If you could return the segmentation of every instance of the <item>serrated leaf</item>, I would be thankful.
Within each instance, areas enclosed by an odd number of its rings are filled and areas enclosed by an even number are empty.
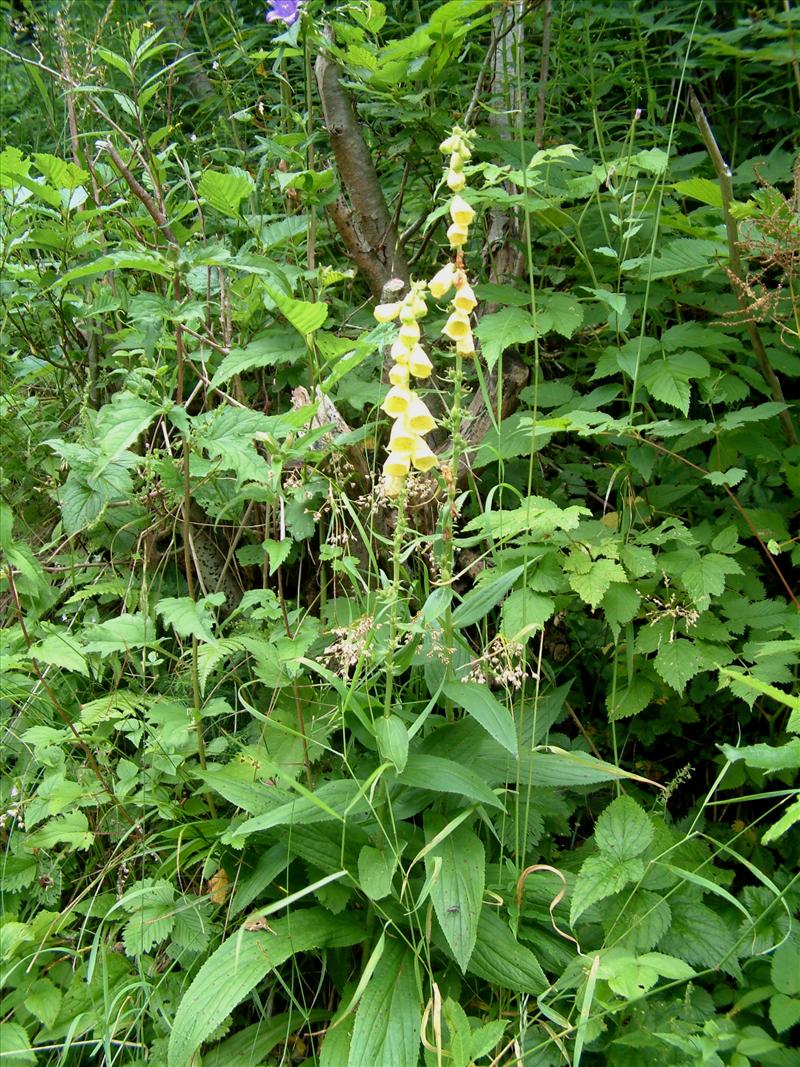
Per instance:
[[[703,669],[705,665],[701,654],[692,642],[682,638],[678,638],[663,645],[659,650],[653,662],[653,666],[658,674],[665,682],[679,693],[683,693],[688,681]]]
[[[597,608],[613,582],[626,582],[626,573],[618,562],[603,558],[592,560],[588,555],[575,553],[568,561],[570,571],[568,578],[571,588],[587,603],[593,608]]]
[[[720,259],[727,260],[727,250],[722,243],[699,238],[678,238],[666,243],[652,261],[642,265],[634,272],[637,276],[653,280],[670,277],[688,272],[717,266]]]
[[[714,485],[725,486],[735,486],[741,482],[747,475],[747,471],[740,468],[732,467],[725,471],[712,471],[707,473],[704,477]]]
[[[213,628],[215,620],[211,610],[212,606],[219,606],[224,600],[224,594],[216,593],[202,598],[196,601],[189,597],[162,598],[156,605],[156,614],[160,616],[167,625],[171,626],[179,637],[185,638],[196,637],[201,641],[214,642]]]
[[[485,855],[482,842],[468,825],[461,824],[425,854],[426,873],[431,882],[431,897],[439,924],[462,972],[466,971],[476,941],[483,896],[485,873]],[[424,819],[426,842],[430,842],[447,824],[449,818],[428,812]]]
[[[347,1067],[417,1067],[419,1054],[421,1006],[415,973],[413,951],[398,941],[389,941],[362,996],[356,1014]]]
[[[59,667],[65,670],[74,671],[88,677],[89,670],[85,651],[67,631],[51,634],[42,641],[30,647],[29,654],[31,658],[35,658],[38,662]]]
[[[725,743],[719,746],[727,760],[733,762],[744,760],[749,766],[767,773],[777,773],[783,770],[800,768],[800,738],[794,738],[781,745],[774,746],[764,743],[740,747],[735,747]]]
[[[565,292],[555,292],[548,296],[544,306],[552,324],[550,329],[569,339],[582,324],[584,319],[584,310],[583,306],[574,294]]]
[[[37,1064],[37,1055],[33,1050],[26,1030],[18,1023],[11,1021],[2,1021],[0,1025],[0,1054],[9,1067],[20,1067],[27,1064]]]
[[[516,993],[526,993],[536,996],[550,985],[536,957],[531,950],[517,941],[509,927],[492,909],[484,907],[481,913],[475,945],[467,968],[469,972],[493,984]]]
[[[800,998],[790,997],[778,992],[770,998],[769,1013],[770,1021],[778,1034],[783,1033],[800,1022]]]
[[[556,605],[554,599],[524,587],[511,592],[503,603],[501,617],[501,631],[510,640],[523,643],[532,635],[541,630],[548,619],[555,613]]]
[[[800,938],[794,934],[777,947],[771,958],[770,971],[771,982],[780,993],[793,996],[800,996]]]
[[[620,795],[603,812],[598,819],[595,828],[595,842],[600,850],[614,859],[620,861],[640,855],[650,844],[654,835],[653,826],[640,806],[630,797]]]
[[[244,348],[233,348],[223,359],[210,384],[213,389],[228,381],[234,376],[261,367],[296,363],[307,357],[307,350],[305,345],[295,332],[279,327],[271,327],[265,333],[254,339]]]
[[[369,805],[362,782],[342,779],[328,782],[322,785],[312,793],[289,800],[263,814],[247,820],[230,831],[231,839],[236,842],[249,835],[278,826],[300,824],[308,824],[333,820],[343,822],[346,815],[354,815],[367,809]]]
[[[530,311],[517,307],[507,307],[488,315],[483,316],[475,330],[475,334],[481,342],[481,351],[489,370],[493,370],[501,354],[509,347],[529,342],[538,336],[533,324]]]
[[[741,568],[736,561],[727,556],[712,552],[702,556],[698,556],[682,570],[680,576],[684,587],[696,602],[706,605],[710,598],[720,596],[724,591],[727,574],[741,574]]]
[[[122,937],[126,954],[133,957],[147,953],[157,944],[163,941],[171,934],[175,921],[174,888],[171,883],[164,880],[152,881],[148,880],[133,884],[120,902],[125,911],[129,913],[131,917],[123,930]]]
[[[501,745],[515,757],[518,751],[516,729],[513,717],[509,709],[499,702],[486,685],[470,682],[449,682],[444,687],[444,696],[470,715]]]
[[[586,858],[578,874],[573,891],[570,914],[570,922],[572,926],[591,905],[622,890],[628,884],[639,881],[644,873],[644,863],[638,856],[619,861],[606,853]]]
[[[727,972],[737,976],[741,973],[733,952],[736,942],[736,932],[718,913],[700,902],[671,898],[672,922],[670,929],[659,942],[659,950],[695,965],[714,968],[721,967]]]
[[[229,172],[206,170],[203,174],[197,187],[198,193],[211,207],[230,218],[239,218],[241,202],[250,195],[254,188],[254,181],[247,172],[233,167]]]
[[[52,1026],[58,1015],[62,1000],[62,993],[49,978],[41,978],[31,984],[24,1002],[25,1008],[47,1028]]]
[[[328,315],[328,305],[321,302],[308,302],[295,299],[289,296],[265,282],[263,285],[265,290],[283,316],[304,338],[309,336],[324,324]]]
[[[105,655],[142,648],[156,643],[155,627],[143,613],[128,614],[124,613],[119,616],[106,622],[90,627],[82,635],[85,641],[85,651]]]
[[[412,752],[409,756],[404,771],[398,775],[398,781],[405,785],[437,792],[451,793],[478,803],[482,803],[494,808],[503,808],[502,804],[481,777],[471,770],[449,759]]]
[[[87,817],[83,812],[74,811],[49,820],[44,826],[34,832],[27,835],[25,841],[26,848],[50,850],[60,843],[67,846],[69,850],[84,850],[90,847],[94,841],[94,834],[90,832]]]
[[[678,182],[673,185],[673,189],[681,196],[688,197],[710,206],[722,209],[722,193],[718,182],[705,178],[694,178]]]
[[[462,628],[473,624],[481,619],[501,601],[525,570],[525,566],[521,565],[507,572],[483,580],[465,596],[462,602],[452,613],[452,623],[455,628]]]
[[[616,721],[637,714],[649,705],[655,695],[655,688],[653,682],[648,678],[640,676],[633,678],[627,686],[620,686],[614,692],[610,687],[605,698],[610,721]]]
[[[670,355],[662,359],[650,362],[642,370],[640,380],[654,398],[680,410],[684,416],[688,415],[691,389],[690,380],[706,377],[710,370],[708,362],[701,356],[695,353],[684,352]]]

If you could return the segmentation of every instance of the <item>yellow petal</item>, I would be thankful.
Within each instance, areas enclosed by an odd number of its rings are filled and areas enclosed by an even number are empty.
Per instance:
[[[380,408],[389,416],[395,418],[407,412],[414,397],[410,389],[400,386],[392,386]]]
[[[428,432],[436,426],[436,422],[424,402],[417,397],[414,397],[408,407],[407,416],[407,424],[410,429],[418,434],[423,434]]]
[[[460,225],[467,226],[471,223],[475,215],[475,212],[471,205],[459,195],[455,195],[451,203],[449,210],[453,222]]]
[[[409,321],[402,324],[399,331],[399,339],[408,342],[412,345],[418,343],[420,338],[420,326],[414,321]]]
[[[459,192],[466,186],[466,179],[463,173],[451,167],[448,171],[446,179],[446,183],[450,190],[454,192]]]
[[[383,471],[387,477],[401,478],[409,473],[410,465],[410,457],[409,453],[393,452],[389,454],[384,464]]]
[[[404,478],[387,475],[384,480],[384,492],[387,498],[392,499],[398,497],[402,490]]]
[[[470,334],[471,327],[468,316],[462,312],[456,311],[451,314],[446,323],[442,331],[444,333],[453,340],[458,341]]]
[[[410,428],[405,417],[402,416],[394,422],[390,435],[390,451],[394,452],[410,454],[418,437]]]
[[[397,362],[404,365],[408,364],[409,354],[415,342],[408,342],[398,338],[392,344],[390,350],[391,357]]]
[[[456,351],[461,355],[472,355],[475,351],[474,339],[471,332],[464,337],[456,341]]]
[[[431,280],[429,284],[429,288],[431,293],[436,299],[440,299],[453,287],[455,270],[452,264],[448,263],[437,272]]]
[[[399,364],[394,364],[389,371],[389,379],[391,384],[395,386],[408,388],[409,382],[409,367]]]
[[[467,313],[471,312],[477,304],[477,300],[471,286],[467,283],[457,289],[453,300],[453,304],[457,310]]]
[[[414,297],[411,303],[411,307],[414,313],[414,317],[417,319],[422,318],[427,314],[428,308],[424,299],[418,292]]]
[[[411,453],[411,461],[416,469],[422,471],[427,471],[437,465],[437,457],[424,440],[420,437],[415,440],[413,449]]]
[[[446,235],[451,246],[457,248],[463,246],[468,238],[468,230],[466,226],[454,222],[448,229]]]
[[[410,352],[409,359],[408,368],[411,374],[419,378],[428,378],[432,372],[433,366],[428,356],[422,347],[418,345]]]
[[[374,308],[373,313],[374,317],[378,322],[383,323],[391,321],[397,318],[402,305],[398,302],[392,303],[379,304]]]

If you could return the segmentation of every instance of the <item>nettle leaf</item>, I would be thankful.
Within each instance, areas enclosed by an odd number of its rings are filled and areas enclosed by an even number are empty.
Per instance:
[[[157,645],[155,626],[149,618],[140,612],[132,614],[124,613],[115,618],[88,628],[83,632],[82,637],[85,642],[84,648],[87,653],[97,653],[103,656],[118,652],[126,652],[130,650]]]
[[[230,218],[239,218],[241,202],[253,192],[256,184],[247,172],[239,168],[231,167],[227,173],[207,169],[203,174],[197,188],[199,194],[211,207]]]
[[[292,326],[304,337],[308,337],[325,323],[328,315],[328,305],[321,302],[308,302],[295,299],[264,282],[263,287],[278,309]]]
[[[110,404],[105,405],[98,413],[95,425],[95,439],[100,451],[97,464],[90,477],[95,478],[112,462],[118,459],[137,439],[147,428],[160,410],[157,406],[131,393],[125,391],[115,395]]]
[[[640,380],[654,398],[680,410],[684,415],[688,415],[691,389],[690,380],[707,377],[710,372],[710,366],[703,356],[692,352],[670,354],[665,358],[648,363],[641,371]]]
[[[656,671],[665,682],[679,693],[683,693],[688,681],[706,667],[702,655],[691,641],[681,638],[677,638],[672,641],[662,645],[653,661],[653,665]]]
[[[576,552],[566,560],[565,568],[569,571],[568,579],[571,587],[582,599],[594,609],[598,607],[613,582],[626,582],[626,573],[619,563],[605,558],[593,560],[584,552]]]
[[[642,808],[630,797],[620,796],[611,803],[598,818],[595,830],[595,841],[600,851],[618,860],[622,860],[641,855],[650,844],[654,835],[653,826]]]
[[[213,593],[196,601],[188,597],[164,598],[156,604],[155,610],[165,623],[173,628],[178,636],[184,638],[196,637],[201,641],[214,642],[213,628],[215,620],[211,610],[212,606],[220,607],[225,599],[224,593]]]
[[[347,1067],[416,1067],[419,1058],[420,1026],[422,1009],[414,965],[415,956],[412,950],[399,941],[387,941],[382,955],[362,995],[356,1014]]]
[[[25,844],[26,848],[34,849],[51,850],[58,844],[65,844],[69,850],[84,850],[90,847],[94,841],[96,835],[89,831],[88,819],[84,813],[79,811],[74,811],[52,819],[39,829],[26,835]]]
[[[715,553],[708,553],[701,557],[698,553],[695,559],[679,573],[685,589],[699,605],[707,606],[711,597],[718,597],[724,592],[726,576],[730,574],[741,574],[742,570],[738,563],[730,557]]]
[[[580,869],[573,889],[570,916],[570,922],[572,926],[591,905],[618,892],[632,882],[638,882],[642,877],[645,869],[643,860],[637,856],[620,861],[608,854],[600,854],[586,859]]]
[[[359,943],[365,935],[363,924],[343,915],[334,916],[320,907],[296,911],[285,917],[270,922],[271,931],[241,929],[222,944],[203,964],[179,1004],[170,1035],[167,1067],[186,1067],[201,1044],[268,973],[293,955],[326,947],[343,947]]]
[[[482,317],[474,332],[480,341],[482,354],[490,371],[493,370],[501,354],[509,347],[526,343],[537,337],[537,331],[534,327],[530,311],[517,307],[508,307]]]
[[[262,367],[296,363],[306,358],[307,348],[296,332],[274,326],[255,338],[243,348],[232,349],[224,358],[211,380],[211,388],[217,387],[239,374]]]
[[[729,744],[723,744],[719,746],[725,758],[731,762],[742,760],[750,767],[763,771],[768,774],[790,769],[800,769],[800,738],[793,738],[782,745],[774,746],[763,743],[738,748]]]
[[[716,968],[720,967],[728,973],[738,977],[741,973],[735,954],[737,936],[735,927],[727,922],[720,913],[697,901],[671,897],[672,922],[670,928],[659,942],[659,949],[665,953],[698,966]]]
[[[443,695],[470,715],[500,744],[515,757],[518,749],[515,723],[511,711],[497,700],[487,686],[472,682],[450,682],[444,686]]]
[[[510,640],[523,643],[531,636],[543,628],[547,620],[555,613],[556,605],[552,598],[533,591],[526,587],[512,591],[503,603],[501,617],[501,632]]]
[[[522,501],[521,505],[514,509],[487,512],[471,520],[464,528],[465,532],[479,532],[481,537],[488,537],[498,540],[513,539],[524,533],[531,540],[540,540],[558,530],[569,531],[576,529],[580,523],[582,517],[592,516],[590,510],[584,507],[571,505],[563,509],[548,499],[537,496],[531,496]]]
[[[175,921],[175,891],[172,884],[164,880],[144,879],[132,885],[120,902],[121,906],[131,917],[123,930],[122,936],[126,954],[130,956],[137,956],[149,952],[154,946],[167,938],[172,931]]]
[[[584,322],[584,307],[573,293],[561,292],[556,292],[549,295],[544,302],[544,310],[550,322],[549,329],[556,332],[569,339]]]
[[[481,911],[485,876],[485,853],[481,840],[469,826],[461,824],[425,854],[426,873],[431,882],[431,897],[439,924],[462,972],[466,970],[475,945]],[[447,817],[428,812],[424,818],[426,843],[430,843],[449,821]]]

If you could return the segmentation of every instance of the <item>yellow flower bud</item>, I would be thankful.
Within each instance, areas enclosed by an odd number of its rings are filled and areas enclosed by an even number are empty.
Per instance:
[[[453,301],[454,307],[458,310],[467,313],[471,312],[477,304],[477,300],[471,286],[466,283],[457,289]]]
[[[449,169],[459,173],[463,171],[464,160],[462,155],[456,150],[451,156],[449,162]]]
[[[425,434],[436,426],[436,422],[424,402],[415,395],[408,406],[407,415],[407,424],[410,429],[418,434]]]
[[[453,222],[459,225],[465,226],[469,226],[475,216],[475,212],[471,205],[459,195],[456,195],[451,202],[449,211]]]
[[[412,301],[411,306],[416,319],[422,318],[428,313],[428,307],[423,297],[418,292]]]
[[[396,418],[408,411],[414,397],[412,392],[409,388],[400,386],[392,386],[380,408],[392,418]]]
[[[398,336],[400,340],[405,341],[410,347],[419,342],[421,333],[419,325],[414,321],[403,322],[400,328]]]
[[[460,311],[456,311],[451,314],[442,331],[444,333],[453,340],[458,341],[469,335],[471,331],[469,319],[467,315]]]
[[[454,223],[448,229],[446,235],[451,246],[457,248],[463,246],[468,237],[468,230],[466,226]]]
[[[408,474],[410,467],[410,457],[409,453],[391,452],[384,463],[383,472],[388,477],[401,478]]]
[[[461,355],[472,355],[475,351],[474,339],[471,332],[464,337],[456,341],[456,352]]]
[[[411,460],[415,469],[426,472],[437,465],[437,457],[424,440],[420,436],[414,440],[414,445],[411,452]]]
[[[447,174],[446,183],[451,191],[455,192],[459,192],[466,186],[466,178],[462,172],[451,167]]]
[[[418,345],[409,353],[408,369],[412,375],[418,378],[428,378],[432,372],[433,366],[428,356],[422,347]]]
[[[439,299],[446,295],[453,286],[455,270],[452,264],[448,263],[437,272],[431,280],[429,284],[430,291],[434,298]]]
[[[411,454],[413,450],[415,442],[419,436],[411,430],[408,425],[405,417],[402,416],[394,422],[390,435],[389,450],[392,452]]]
[[[416,316],[412,307],[405,303],[400,307],[399,318],[401,323],[407,323],[416,321]]]
[[[441,142],[439,146],[439,151],[445,154],[457,151],[461,142],[461,138],[453,134]]]
[[[404,478],[400,477],[386,475],[384,482],[384,491],[387,498],[392,499],[398,497],[402,490]]]
[[[396,364],[389,370],[389,380],[393,386],[408,388],[409,382],[409,368],[400,364]]]
[[[380,323],[384,323],[394,320],[400,312],[401,306],[400,302],[392,303],[378,304],[373,311],[374,318]]]

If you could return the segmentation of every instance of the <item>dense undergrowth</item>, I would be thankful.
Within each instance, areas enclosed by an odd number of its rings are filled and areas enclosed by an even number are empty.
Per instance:
[[[251,1],[26,3],[3,7],[0,184],[0,306],[2,698],[0,1052],[3,1064],[397,1067],[665,1064],[791,1067],[800,1020],[798,611],[800,460],[796,396],[800,372],[800,18],[794,4],[455,1],[309,3],[288,28]],[[437,465],[394,458],[389,484],[382,473],[391,423],[383,411],[399,324],[415,345],[417,324],[434,372],[415,386],[438,424],[425,432]],[[424,286],[455,257],[479,303],[452,327],[448,297]],[[428,307],[394,320],[375,306],[400,301],[413,281]],[[465,236],[445,236],[463,172]],[[446,183],[439,143],[466,145]]]

